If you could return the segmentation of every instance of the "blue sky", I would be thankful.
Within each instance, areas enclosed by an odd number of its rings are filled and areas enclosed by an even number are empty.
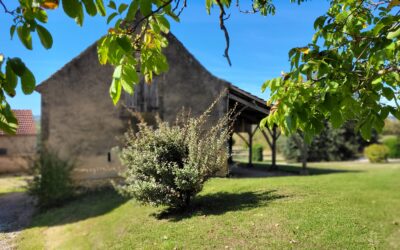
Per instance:
[[[275,0],[277,11],[275,16],[263,17],[259,15],[240,14],[234,6],[227,12],[232,14],[226,25],[229,31],[231,39],[231,45],[230,54],[232,62],[231,68],[222,56],[225,46],[224,34],[219,30],[218,9],[214,8],[211,15],[207,15],[205,8],[205,0],[188,1],[188,7],[181,16],[181,23],[173,23],[171,30],[193,55],[214,75],[229,81],[245,90],[264,98],[268,98],[268,93],[261,93],[261,85],[266,80],[280,75],[280,71],[287,71],[289,67],[287,52],[293,47],[305,45],[310,42],[313,34],[313,23],[316,17],[323,14],[328,8],[328,1],[316,0],[307,2],[300,5],[290,4],[288,0]],[[86,16],[83,27],[78,26],[59,9],[49,12],[49,23],[45,25],[53,35],[54,43],[53,48],[46,50],[42,48],[36,35],[33,36],[34,48],[31,52],[24,48],[16,36],[12,41],[9,37],[10,17],[3,14],[0,15],[0,34],[1,40],[0,53],[12,57],[21,57],[27,65],[34,73],[38,83],[46,79],[104,34],[108,28],[104,18]],[[36,93],[25,97],[18,88],[17,96],[13,98],[8,98],[11,105],[14,109],[32,109],[35,115],[40,115],[40,95]]]

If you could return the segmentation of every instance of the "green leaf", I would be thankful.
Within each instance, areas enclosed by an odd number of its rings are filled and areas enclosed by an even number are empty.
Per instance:
[[[115,12],[111,14],[110,14],[108,18],[107,19],[107,24],[109,24],[112,20],[114,18],[119,14]]]
[[[75,18],[75,22],[80,26],[82,26],[83,25],[84,17],[83,7],[81,3],[80,2],[78,9],[77,8],[78,13],[77,11],[77,16]]]
[[[382,90],[383,96],[390,101],[391,100],[395,97],[394,93],[392,89],[388,87],[384,87]]]
[[[34,76],[31,71],[27,68],[26,68],[23,75],[21,77],[21,82],[23,93],[27,95],[32,93],[35,89],[36,83]]]
[[[213,0],[206,0],[206,9],[208,14],[210,14],[211,8],[213,4]]]
[[[98,43],[98,55],[100,64],[104,65],[105,64],[107,63],[108,59],[108,54],[110,42],[110,39],[107,37],[109,36],[104,36],[103,39],[102,37]]]
[[[16,25],[12,25],[10,28],[10,38],[12,39],[14,35],[16,29]]]
[[[134,90],[134,85],[138,83],[139,82],[139,78],[137,73],[134,67],[130,65],[125,65],[122,70],[122,74],[121,81],[122,87],[124,90],[125,91],[131,95],[133,94]]]
[[[119,79],[116,79],[114,78],[111,84],[110,89],[110,96],[112,99],[114,105],[116,105],[118,102],[120,98],[121,92],[121,84]]]
[[[117,9],[115,2],[111,0],[112,1],[109,1],[108,7],[115,10]]]
[[[129,8],[126,16],[126,20],[128,21],[132,21],[134,20],[139,7],[139,1],[133,1],[129,6]]]
[[[147,0],[141,0],[140,3],[140,11],[143,16],[146,16],[150,14],[152,10],[152,2]]]
[[[118,37],[116,41],[125,52],[130,52],[132,48],[131,42],[129,38],[125,36],[121,37]]]
[[[370,121],[365,122],[363,125],[362,125],[360,129],[361,135],[364,139],[369,141],[370,137],[371,139],[372,126]]]
[[[166,34],[169,33],[170,29],[170,24],[168,20],[163,16],[162,15],[158,15],[156,16],[155,16],[160,28],[162,32]]]
[[[18,81],[17,76],[13,70],[8,59],[6,66],[6,78],[4,84],[4,89],[7,93],[9,95],[12,97],[15,96],[15,90]]]
[[[48,19],[48,17],[46,11],[42,9],[38,8],[37,9],[34,13],[34,17],[38,20],[43,23],[47,23]]]
[[[105,9],[103,0],[96,0],[96,6],[99,13],[103,16],[107,15],[106,14],[106,10]]]
[[[76,18],[79,14],[80,8],[82,8],[81,3],[77,0],[62,0],[62,4],[64,12],[70,17],[72,18]]]
[[[267,117],[263,118],[260,122],[260,128],[262,128],[262,129],[266,127],[267,122],[268,118]]]
[[[20,58],[12,58],[8,60],[8,62],[15,73],[16,74],[21,77],[24,73],[26,69],[26,67],[25,65]]]
[[[50,33],[47,29],[40,25],[37,25],[36,28],[36,30],[40,39],[41,43],[42,44],[44,48],[48,49],[52,47],[53,43],[53,39]]]
[[[17,130],[18,126],[18,122],[14,114],[11,110],[10,106],[7,104],[2,104],[0,107],[0,130],[1,130],[8,134],[15,134]]]
[[[128,7],[128,5],[124,3],[120,4],[120,5],[118,9],[119,14],[122,14]]]
[[[93,0],[82,0],[83,3],[85,7],[87,13],[91,16],[95,16],[97,13],[96,5],[95,5]]]
[[[341,126],[343,122],[343,118],[340,112],[338,111],[332,111],[331,114],[330,121],[333,127],[336,128],[340,128],[340,126]]]
[[[27,49],[32,50],[32,39],[31,34],[29,29],[24,25],[25,26],[19,26],[17,29],[17,33],[20,40]]]
[[[114,69],[113,78],[118,79],[120,79],[122,75],[122,65],[119,65]]]
[[[396,30],[388,33],[387,38],[392,40],[399,36],[400,34],[400,28],[399,28]]]

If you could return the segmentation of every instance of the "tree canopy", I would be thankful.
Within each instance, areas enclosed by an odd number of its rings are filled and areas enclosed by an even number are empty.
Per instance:
[[[308,45],[292,49],[289,53],[292,70],[264,83],[263,90],[267,88],[271,89],[271,97],[267,104],[272,106],[271,115],[260,122],[263,127],[277,125],[286,133],[291,133],[299,130],[304,132],[306,140],[321,131],[327,119],[337,128],[347,120],[356,120],[363,136],[369,138],[371,129],[381,130],[386,117],[391,114],[399,118],[400,113],[397,101],[400,66],[399,62],[400,32],[399,12],[400,0],[389,0],[376,2],[368,0],[331,0],[331,6],[327,13],[316,20],[314,27],[316,31],[314,38]],[[19,0],[18,6],[12,10],[1,0],[0,5],[13,21],[10,31],[11,38],[16,33],[19,39],[27,49],[32,49],[32,34],[37,34],[43,47],[48,49],[52,47],[53,40],[49,31],[44,27],[47,20],[47,12],[61,6],[67,16],[73,18],[78,25],[83,25],[85,15],[100,15],[105,17],[107,23],[115,23],[98,43],[99,63],[114,65],[113,79],[110,85],[110,95],[115,105],[119,101],[122,91],[133,94],[135,87],[142,77],[150,84],[154,76],[168,71],[168,63],[162,49],[169,45],[164,35],[170,31],[170,22],[179,22],[179,17],[189,3],[185,0],[128,0],[118,4],[112,0],[105,5],[103,0]],[[33,73],[28,69],[20,58],[6,57],[0,54],[0,129],[9,133],[16,133],[17,123],[6,97],[13,97],[19,81],[25,95],[34,92],[36,82]],[[235,1],[229,0],[205,0],[205,7],[209,14],[214,6],[219,12],[219,24],[226,41],[225,56],[228,64],[232,63],[229,57],[230,39],[225,23],[229,18],[226,10],[236,7],[239,12],[265,15],[274,14],[276,10],[272,0]],[[289,0],[300,5],[305,0]]]
[[[382,132],[385,120],[390,114],[399,119],[400,115],[398,100],[400,77],[400,40],[400,22],[399,9],[400,1],[396,0],[381,1],[377,2],[362,0],[333,0],[326,14],[317,18],[314,25],[316,31],[311,43],[303,47],[293,48],[289,53],[291,71],[264,83],[263,89],[269,88],[271,92],[269,103],[273,105],[271,114],[262,121],[262,125],[269,124],[278,124],[284,132],[289,133],[299,130],[305,132],[305,137],[309,141],[313,135],[319,133],[324,127],[324,122],[328,119],[335,128],[339,128],[345,121],[352,120],[358,121],[356,128],[360,130],[363,138],[370,139],[372,128]]]

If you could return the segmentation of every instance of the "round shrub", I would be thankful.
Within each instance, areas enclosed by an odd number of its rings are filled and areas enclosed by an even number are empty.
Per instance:
[[[143,123],[139,123],[137,133],[131,132],[126,133],[126,144],[121,151],[121,160],[128,170],[123,174],[124,183],[118,187],[119,191],[145,204],[157,205],[164,205],[174,208],[186,208],[195,195],[202,190],[204,183],[222,169],[227,163],[227,143],[230,132],[230,115],[225,116],[212,125],[207,123],[208,112],[197,118],[187,118],[174,125],[159,121],[156,128]]]
[[[258,144],[257,144],[253,146],[252,151],[252,160],[255,161],[263,161],[263,146]]]
[[[43,150],[38,157],[38,158],[33,161],[33,166],[32,168],[34,177],[32,182],[30,183],[29,190],[32,195],[36,196],[38,202],[38,206],[42,209],[58,206],[62,204],[74,195],[74,189],[71,174],[74,166],[72,162],[60,158],[57,153],[47,150]]]
[[[384,140],[383,143],[385,145],[389,148],[389,158],[400,158],[400,138],[398,137],[392,137]]]
[[[371,144],[371,145],[365,148],[364,153],[365,157],[368,158],[371,163],[373,163],[386,162],[389,155],[389,149],[387,146],[379,144]]]

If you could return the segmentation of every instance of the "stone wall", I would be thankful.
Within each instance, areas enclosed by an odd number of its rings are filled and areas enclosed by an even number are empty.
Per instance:
[[[36,151],[37,139],[36,135],[19,135],[17,136],[0,136],[0,150],[6,150],[6,154],[0,156],[0,174],[7,173],[12,173],[23,172],[27,171],[29,167],[30,161],[33,157]]]
[[[38,91],[42,94],[42,131],[43,145],[60,153],[61,156],[71,159],[76,162],[75,180],[81,183],[99,182],[99,180],[114,177],[123,169],[118,160],[118,156],[110,150],[119,145],[122,137],[128,126],[129,115],[122,106],[115,107],[112,103],[109,92],[113,69],[108,66],[101,66],[98,62],[96,46],[92,45],[80,55],[69,63],[38,87]],[[171,68],[167,73],[155,78],[158,86],[157,111],[161,118],[167,121],[174,121],[177,114],[184,108],[191,111],[193,115],[201,114],[228,85],[228,83],[212,76],[183,46],[174,36],[168,35],[170,45],[165,52]],[[221,100],[213,114],[215,118],[219,117],[227,111],[227,100]]]
[[[61,157],[74,161],[76,172],[82,174],[82,178],[91,178],[95,179],[108,175],[116,175],[115,167],[121,165],[115,162],[109,162],[108,156],[112,148],[120,144],[119,138],[124,132],[126,128],[126,122],[120,119],[121,108],[114,106],[109,95],[109,90],[113,69],[108,66],[101,66],[98,62],[96,46],[92,45],[79,56],[69,63],[38,88],[42,96],[42,131],[43,145],[51,150],[57,151]]]
[[[174,122],[177,113],[181,112],[182,108],[190,111],[192,115],[196,116],[201,114],[211,105],[224,89],[228,87],[229,83],[217,78],[207,71],[187,50],[173,35],[168,35],[169,47],[165,52],[170,66],[169,71],[158,78],[160,89],[160,93],[162,116],[163,120]],[[226,113],[228,108],[226,98],[222,98],[218,103],[213,113],[214,118],[220,117]]]

